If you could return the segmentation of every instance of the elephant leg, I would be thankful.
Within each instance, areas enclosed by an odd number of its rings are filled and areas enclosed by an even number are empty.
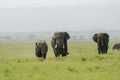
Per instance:
[[[104,43],[105,45],[105,53],[107,53],[108,49],[108,44],[109,40],[106,41],[106,39]]]
[[[55,56],[57,57],[60,57],[59,51],[58,53],[57,51]]]
[[[66,51],[66,50],[65,46],[63,49],[62,47],[61,54],[63,56],[64,56],[68,55]]]
[[[57,57],[60,57],[60,53],[59,54],[58,52]]]
[[[40,51],[38,52],[36,52],[36,56],[38,57],[42,57],[42,55]]]
[[[39,54],[38,52],[36,56],[38,57],[42,57],[42,55],[39,51]]]
[[[105,53],[107,53],[108,49],[108,44],[107,44],[105,49]]]
[[[66,56],[67,55],[64,50],[64,47],[63,50],[62,48],[60,52],[62,57]]]
[[[37,48],[37,46],[35,50],[36,50],[36,56],[38,57],[42,57],[41,48]]]
[[[102,50],[102,54],[105,54],[106,52],[106,46],[104,46]]]
[[[56,57],[60,56],[57,48],[55,48],[54,51],[55,57]]]
[[[66,54],[62,54],[62,57],[66,56]]]
[[[108,49],[108,45],[106,43],[103,47],[103,53],[106,54]]]
[[[103,54],[104,52],[104,46],[101,45],[100,48],[101,53]]]
[[[68,49],[67,40],[64,40],[64,47],[65,45],[64,51],[63,51],[65,55],[66,55],[70,54],[68,53]]]
[[[102,50],[102,54],[105,54],[106,52],[106,44],[104,40],[103,41]]]
[[[39,56],[40,57],[42,58],[42,53],[40,51]]]
[[[105,52],[105,47],[102,47],[101,51],[103,55]]]
[[[54,49],[55,58],[56,57],[58,57],[58,53],[57,49]]]
[[[63,48],[59,48],[58,51],[58,56],[59,58],[62,54],[63,56]]]
[[[57,53],[56,48],[53,47],[53,49],[55,57],[57,57]]]
[[[101,51],[99,47],[98,49],[98,53],[101,54]]]
[[[98,53],[101,54],[101,46],[102,45],[98,44],[97,43]]]
[[[46,59],[46,53],[44,53],[43,56],[44,59]]]

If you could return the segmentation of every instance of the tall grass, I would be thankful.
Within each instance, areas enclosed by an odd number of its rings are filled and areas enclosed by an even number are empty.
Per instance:
[[[50,43],[48,43],[49,49],[47,57],[47,59],[45,60],[37,58],[36,59],[34,48],[35,48],[35,44],[33,43],[25,43],[19,42],[21,43],[0,43],[0,80],[120,80],[120,62],[119,64],[120,58],[120,52],[118,51],[112,51],[111,49],[113,44],[111,43],[110,42],[108,54],[98,55],[96,47],[96,44],[91,42],[76,42],[78,43],[73,42],[69,42],[68,47],[69,45],[69,55],[66,57],[55,58],[54,55],[53,51],[51,47]]]

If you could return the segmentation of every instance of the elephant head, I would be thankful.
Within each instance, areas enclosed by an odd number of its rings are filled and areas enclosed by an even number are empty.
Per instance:
[[[70,39],[70,35],[66,32],[55,32],[53,37],[56,39],[64,39],[62,40],[66,39],[66,40]]]
[[[60,48],[58,49],[63,48],[66,47],[64,45],[64,41],[61,39],[57,39],[59,40],[56,40],[55,48]]]

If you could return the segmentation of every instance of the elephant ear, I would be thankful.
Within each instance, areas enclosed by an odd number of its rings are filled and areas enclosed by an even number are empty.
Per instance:
[[[92,36],[93,41],[97,43],[98,38],[98,34],[94,34],[93,38]]]
[[[109,35],[106,33],[104,33],[104,36],[107,38],[105,39],[109,39]]]
[[[38,46],[39,48],[38,42],[35,43],[37,48]]]
[[[36,45],[36,47],[41,47],[43,43],[40,41],[42,40],[39,41],[35,43]]]
[[[68,40],[69,38],[70,40],[70,36],[67,32],[63,32],[64,36],[64,39]]]

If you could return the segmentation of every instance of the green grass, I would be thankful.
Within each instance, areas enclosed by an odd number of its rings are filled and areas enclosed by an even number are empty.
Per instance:
[[[0,80],[120,80],[120,51],[112,51],[111,49],[113,44],[111,43],[110,42],[108,54],[98,55],[95,43],[91,42],[81,43],[83,42],[75,43],[69,42],[69,50],[68,50],[70,54],[66,57],[60,58],[55,58],[53,51],[51,47],[50,43],[48,44],[49,48],[48,54],[46,60],[36,58],[34,48],[35,48],[35,44],[33,43],[29,43],[16,42],[12,43],[0,43]]]

